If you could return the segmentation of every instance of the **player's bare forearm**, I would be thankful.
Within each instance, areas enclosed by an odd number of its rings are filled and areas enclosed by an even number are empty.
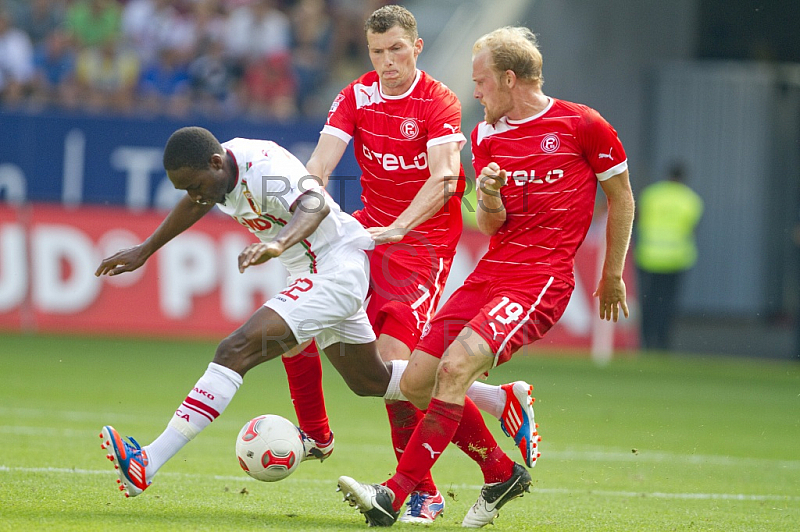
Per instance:
[[[599,312],[601,319],[617,321],[621,307],[625,317],[629,316],[626,300],[626,290],[623,278],[624,267],[631,236],[634,214],[634,202],[627,171],[601,183],[608,200],[608,213],[606,229],[606,250],[600,282],[595,293],[599,300]]]
[[[476,178],[477,194],[476,223],[481,232],[489,236],[494,235],[506,221],[507,214],[500,191],[507,181],[507,173],[495,163],[491,163],[484,168]]]
[[[150,237],[147,238],[143,244],[151,254],[171,240],[192,226],[210,211],[214,207],[214,203],[206,205],[199,204],[191,200],[188,195],[182,198],[176,205]]]
[[[439,176],[429,178],[403,213],[401,213],[391,227],[406,233],[426,221],[442,209],[446,201],[455,194],[459,177],[457,175],[451,176]]]
[[[320,137],[319,141],[306,166],[309,174],[318,177],[322,182],[323,187],[327,186],[330,176],[340,161],[348,144],[335,136],[322,133]]]
[[[106,275],[112,276],[135,270],[142,266],[151,255],[172,239],[190,227],[211,210],[214,206],[213,204],[203,205],[193,202],[188,196],[184,196],[151,235],[142,243],[132,248],[121,250],[113,255],[104,259],[95,272],[95,276]]]
[[[431,147],[428,152],[430,176],[417,193],[411,203],[398,217],[389,228],[404,234],[426,221],[442,209],[445,203],[457,192],[460,170],[459,143],[452,142]]]
[[[246,248],[239,256],[238,261],[240,273],[244,271],[247,267],[263,263],[273,258],[279,257],[285,250],[302,241],[314,232],[322,221],[330,213],[330,207],[326,200],[325,195],[319,188],[305,192],[295,201],[292,207],[293,214],[291,219],[278,233],[272,241],[268,242],[252,244]]]

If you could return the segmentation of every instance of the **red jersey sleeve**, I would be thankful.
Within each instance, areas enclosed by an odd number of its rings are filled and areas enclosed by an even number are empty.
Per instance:
[[[460,102],[454,93],[448,88],[440,83],[433,105],[428,106],[429,114],[426,118],[428,126],[428,136],[427,147],[452,142],[459,142],[459,148],[463,147],[466,139],[461,131],[461,107]]]
[[[583,153],[591,168],[601,181],[618,174],[627,169],[627,155],[615,129],[595,110],[587,107],[582,119],[578,125],[576,132],[576,138],[583,149]]]
[[[326,123],[322,131],[338,137],[348,144],[354,134],[357,120],[356,115],[355,97],[353,91],[353,86],[351,83],[341,91],[333,101],[328,113]]]

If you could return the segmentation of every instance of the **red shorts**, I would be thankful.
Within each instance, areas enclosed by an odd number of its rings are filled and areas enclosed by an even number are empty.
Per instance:
[[[425,327],[429,325],[440,300],[452,263],[452,256],[447,258],[437,257],[430,249],[407,246],[399,244],[383,245],[370,252],[370,287],[366,311],[376,335],[386,334],[403,342],[410,350],[414,349]]]
[[[547,275],[535,275],[525,279],[513,278],[477,279],[472,276],[444,304],[432,322],[430,332],[423,336],[416,348],[439,358],[453,342],[464,341],[467,327],[476,332],[487,342],[491,351],[483,354],[494,357],[493,366],[507,362],[518,349],[541,338],[561,318],[574,288],[566,281]]]

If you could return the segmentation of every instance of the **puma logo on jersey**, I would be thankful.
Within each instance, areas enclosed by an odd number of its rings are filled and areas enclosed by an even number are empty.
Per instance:
[[[449,124],[450,123],[444,123],[443,126],[451,130],[454,135],[458,130],[458,126],[454,126]]]
[[[608,154],[603,153],[599,153],[598,156],[599,159],[607,158],[608,159],[613,160],[612,151],[613,151],[613,147],[611,147],[608,153]]]
[[[356,84],[353,88],[355,98],[356,108],[359,109],[368,106],[381,103],[383,100],[380,95],[378,84],[377,82],[370,85]]]
[[[423,447],[430,452],[432,461],[434,458],[435,460],[435,455],[440,454],[442,453],[440,452],[434,451],[432,447],[426,442],[422,444]]]
[[[495,326],[494,322],[490,322],[489,325],[493,332],[493,341],[499,335],[505,335],[505,331],[498,331]]]

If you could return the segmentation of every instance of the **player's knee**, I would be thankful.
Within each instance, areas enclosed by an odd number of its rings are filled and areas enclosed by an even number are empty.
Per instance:
[[[472,375],[472,370],[465,364],[455,359],[447,358],[443,358],[437,370],[437,387],[450,389],[463,387],[465,391],[469,386]]]
[[[220,365],[227,367],[243,375],[253,366],[249,363],[249,354],[250,352],[249,343],[245,337],[237,331],[236,331],[218,343],[213,362]]]
[[[388,383],[383,383],[378,378],[370,379],[362,375],[351,379],[346,379],[348,387],[357,395],[361,397],[382,397],[385,393],[386,387]]]
[[[401,379],[400,386],[400,390],[407,399],[410,402],[419,408],[424,409],[426,408],[430,401],[431,395],[431,391],[430,387],[424,386],[420,386],[419,383],[415,383],[408,379]]]

